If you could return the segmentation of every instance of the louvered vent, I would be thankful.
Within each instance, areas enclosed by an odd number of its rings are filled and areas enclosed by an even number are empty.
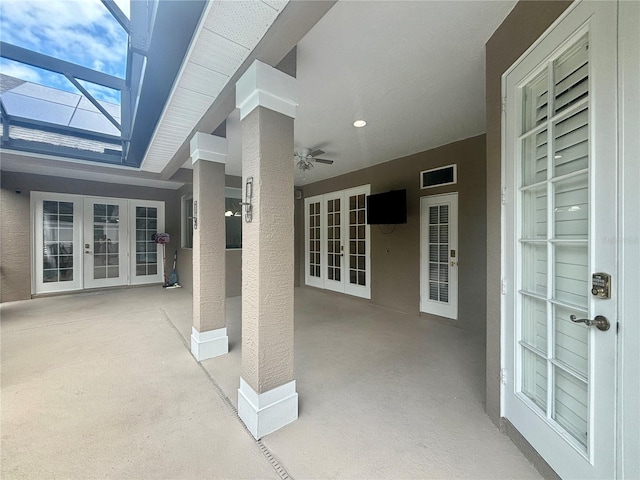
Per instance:
[[[448,185],[457,183],[457,168],[456,164],[428,170],[420,172],[420,179],[421,189],[431,188],[439,186]]]

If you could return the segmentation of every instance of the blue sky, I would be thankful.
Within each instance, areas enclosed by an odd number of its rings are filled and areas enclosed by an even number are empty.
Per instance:
[[[3,41],[110,74],[124,78],[126,65],[127,34],[99,0],[0,0],[0,37]],[[0,69],[4,74],[67,91],[78,93],[74,86],[63,76],[1,58]],[[100,86],[81,82],[97,99],[120,104],[119,92]],[[129,14],[129,0],[115,0],[127,17]]]

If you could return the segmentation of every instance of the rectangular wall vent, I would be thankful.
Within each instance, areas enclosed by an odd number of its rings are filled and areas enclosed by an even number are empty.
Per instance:
[[[455,184],[457,183],[457,165],[452,165],[441,167],[420,172],[420,183],[421,189],[432,188],[437,186],[441,186]]]

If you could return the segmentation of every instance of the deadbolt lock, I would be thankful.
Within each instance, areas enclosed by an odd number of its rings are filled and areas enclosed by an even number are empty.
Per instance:
[[[611,275],[601,272],[592,274],[592,285],[591,294],[599,298],[606,299],[611,298]]]

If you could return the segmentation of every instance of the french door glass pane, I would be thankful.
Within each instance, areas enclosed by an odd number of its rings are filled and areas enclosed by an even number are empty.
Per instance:
[[[529,135],[522,140],[523,176],[523,186],[525,186],[541,182],[547,180],[547,131],[546,129],[533,135]]]
[[[555,124],[554,129],[554,154],[553,158],[554,172],[554,176],[559,176],[564,175],[588,168],[588,110],[585,106],[585,108],[562,119]]]
[[[547,387],[548,383],[547,374],[547,361],[535,353],[522,346],[522,393],[535,403],[544,412],[546,412],[547,406]]]
[[[433,205],[429,207],[429,242],[428,246],[429,254],[429,266],[428,270],[429,288],[429,300],[448,303],[449,297],[449,205],[444,204],[442,205]]]
[[[547,213],[547,185],[541,187],[524,191],[522,195],[523,211],[522,223],[523,233],[523,238],[528,239],[546,239],[548,226]]]
[[[43,282],[48,283],[73,281],[74,277],[73,272],[73,236],[74,206],[72,202],[45,201],[43,203]]]
[[[120,216],[119,205],[103,204],[98,204],[94,204],[93,219],[93,224],[94,248],[93,252],[94,262],[94,279],[118,278],[120,274],[119,269]]]
[[[524,296],[522,300],[523,311],[522,316],[523,319],[521,336],[523,341],[529,345],[539,350],[545,354],[547,350],[547,302],[536,298]]]
[[[580,307],[587,309],[588,303],[589,288],[588,261],[588,254],[587,243],[574,245],[568,244],[555,244],[555,251],[554,274],[554,299]]]
[[[321,202],[309,203],[309,221],[308,225],[309,233],[309,275],[315,277],[320,277],[321,273],[320,260],[321,262],[320,253],[321,242],[320,237],[321,230],[320,203]]]
[[[349,251],[349,283],[355,285],[366,286],[366,269],[365,254],[360,252],[366,243],[365,212],[366,207],[365,198],[365,194],[349,195],[349,238],[350,242],[355,241],[362,244],[361,248],[354,252]]]
[[[555,238],[572,238],[585,239],[588,233],[588,183],[587,174],[574,177],[557,182],[554,186],[554,220]]]
[[[138,206],[136,209],[136,276],[156,275],[158,272],[158,265],[157,246],[153,240],[154,234],[158,233],[157,208],[153,207],[144,207]]]
[[[547,295],[547,243],[522,243],[522,287],[524,291],[544,296]]]
[[[555,421],[563,427],[584,447],[586,447],[588,433],[588,387],[585,382],[566,372],[560,368],[555,367],[554,396],[554,412],[553,417]]]
[[[546,68],[531,82],[525,87],[523,93],[524,97],[523,112],[523,126],[525,132],[546,121],[548,108],[548,74]]]
[[[565,365],[571,368],[586,378],[588,374],[588,337],[589,333],[588,328],[583,324],[574,323],[570,319],[570,315],[576,315],[577,318],[584,318],[585,312],[580,311],[559,306],[554,306],[555,316],[554,322],[555,334],[555,353],[554,357]]]
[[[585,35],[523,88],[520,154],[520,202],[521,207],[518,274],[521,291],[520,296],[519,340],[521,352],[520,375],[520,391],[546,413],[551,422],[564,429],[584,447],[587,443],[588,433],[589,348],[590,328],[571,322],[570,317],[586,318],[589,314],[589,112],[587,102],[589,93],[588,62],[588,39]]]
[[[556,60],[553,65],[555,83],[554,89],[553,112],[557,114],[588,97],[589,89],[588,66],[588,42],[586,34],[575,45]]]
[[[342,255],[341,246],[341,230],[340,226],[341,222],[340,217],[341,207],[341,203],[339,198],[327,201],[327,244],[328,280],[341,281],[341,259]]]

